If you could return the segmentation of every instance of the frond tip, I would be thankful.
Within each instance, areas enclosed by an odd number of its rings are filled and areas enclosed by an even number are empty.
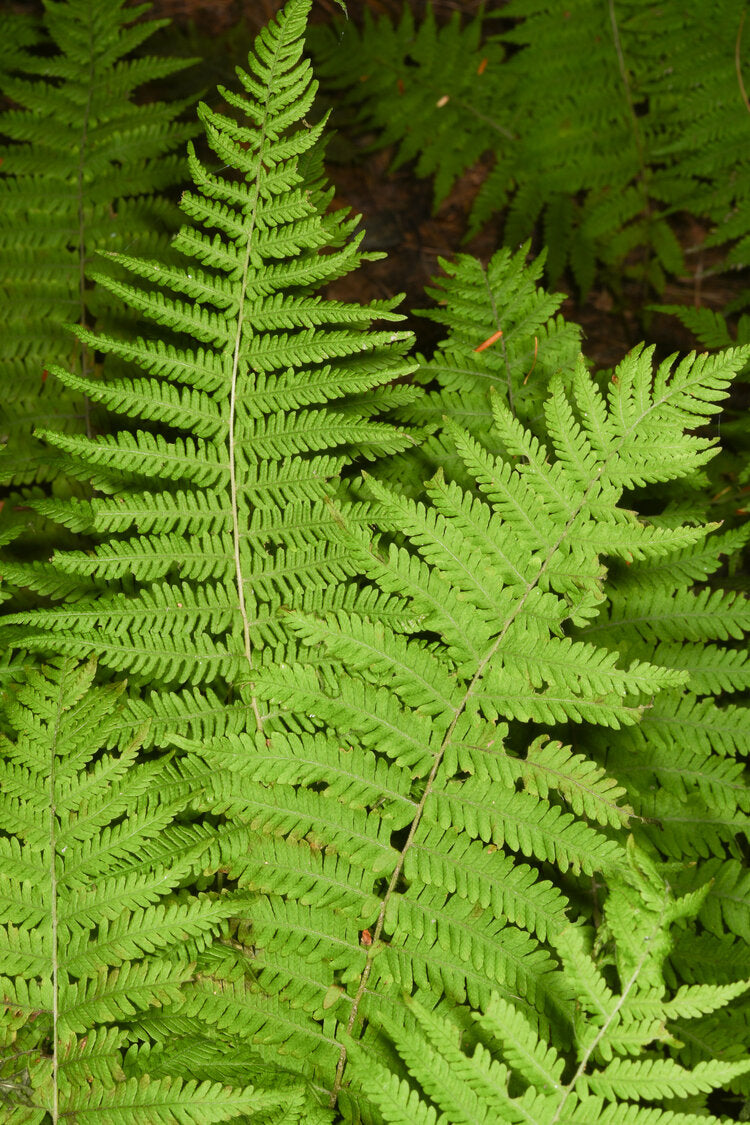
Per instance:
[[[413,397],[417,389],[388,386],[414,367],[404,355],[411,334],[371,324],[401,320],[389,300],[365,306],[320,297],[317,289],[352,270],[362,258],[355,219],[328,208],[332,194],[321,186],[318,165],[324,120],[313,126],[307,120],[317,86],[302,47],[310,0],[291,0],[259,37],[247,69],[237,72],[243,92],[222,94],[241,120],[203,107],[200,114],[209,144],[224,174],[209,171],[190,150],[194,190],[183,195],[181,206],[190,221],[172,241],[180,264],[119,254],[112,259],[131,281],[101,275],[98,282],[152,324],[147,336],[127,339],[79,330],[86,345],[112,357],[117,374],[90,382],[57,366],[56,377],[67,386],[128,419],[123,428],[100,438],[46,431],[44,438],[64,454],[71,470],[104,494],[74,508],[89,533],[104,540],[94,555],[61,551],[42,575],[26,569],[26,583],[51,593],[50,576],[65,574],[67,605],[11,616],[19,645],[81,657],[94,650],[101,666],[172,684],[238,683],[264,650],[292,644],[279,606],[323,604],[331,586],[357,568],[343,545],[328,503],[335,496],[353,521],[363,523],[368,505],[346,501],[338,477],[351,459],[391,456],[417,440],[380,416]],[[75,505],[42,499],[44,514],[69,521]]]

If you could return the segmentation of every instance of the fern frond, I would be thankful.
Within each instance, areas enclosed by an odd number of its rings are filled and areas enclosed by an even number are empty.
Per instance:
[[[97,653],[101,665],[171,684],[236,683],[263,650],[291,644],[280,606],[342,604],[334,586],[357,569],[340,536],[328,501],[338,491],[337,476],[356,453],[368,458],[387,456],[416,440],[376,416],[390,408],[388,383],[409,371],[406,332],[370,329],[373,319],[398,320],[391,300],[365,307],[317,297],[316,290],[332,277],[349,271],[363,256],[349,237],[354,223],[340,212],[326,212],[331,194],[304,179],[301,161],[316,149],[323,126],[305,123],[317,87],[302,53],[308,1],[294,0],[258,41],[257,52],[238,76],[247,93],[223,95],[246,116],[247,124],[203,107],[201,114],[209,143],[228,174],[209,173],[191,151],[190,164],[196,189],[183,197],[182,208],[195,221],[173,239],[180,263],[115,255],[109,258],[133,283],[103,273],[98,283],[157,325],[155,336],[129,341],[81,329],[81,340],[141,372],[97,380],[91,395],[106,408],[149,423],[136,433],[128,428],[99,438],[48,431],[45,440],[66,454],[68,467],[106,495],[74,504],[40,500],[38,510],[103,539],[93,556],[61,553],[47,569],[26,570],[26,584],[49,594],[65,594],[65,606],[12,615],[18,644],[72,654]],[[375,510],[359,501],[341,502],[355,525]],[[86,389],[80,375],[56,368],[58,379],[78,394]],[[193,703],[186,699],[183,718],[189,729]]]
[[[636,1125],[696,1125],[702,1121],[719,1122],[696,1097],[749,1070],[749,1061],[712,1060],[685,1067],[657,1053],[658,1041],[665,1038],[664,1022],[678,1016],[700,1016],[732,1000],[747,984],[727,988],[703,987],[679,991],[671,1000],[665,997],[662,970],[670,926],[694,906],[672,899],[643,855],[631,850],[630,862],[623,870],[624,879],[616,879],[604,909],[617,952],[618,991],[611,992],[602,975],[608,958],[593,956],[578,927],[568,927],[558,944],[565,972],[586,1013],[575,1025],[572,1045],[551,1045],[515,1003],[494,995],[474,1016],[475,1029],[470,1029],[463,1013],[443,1003],[435,1012],[409,996],[399,1024],[385,1013],[375,1020],[387,1034],[409,1072],[406,1078],[389,1073],[378,1059],[373,1041],[349,1044],[353,1080],[389,1121],[436,1120],[434,1106],[451,1122],[526,1122],[532,1125],[593,1125],[598,1121]],[[633,930],[632,892],[642,905]],[[668,1102],[668,1107],[647,1107],[639,1102]],[[643,1022],[645,1012],[656,1018]]]
[[[726,261],[745,266],[750,250],[746,206],[750,183],[746,161],[734,162],[728,152],[748,150],[750,122],[737,86],[749,49],[741,32],[742,3],[732,0],[693,13],[677,3],[645,6],[624,0],[616,7],[580,0],[568,11],[547,0],[513,0],[503,6],[501,33],[488,32],[485,12],[462,25],[457,18],[438,29],[431,5],[419,27],[409,13],[396,27],[385,17],[356,26],[351,21],[320,33],[315,43],[328,86],[356,110],[356,124],[377,132],[375,145],[397,144],[396,164],[414,158],[417,175],[433,177],[436,205],[444,199],[455,179],[481,159],[494,161],[474,201],[470,222],[472,235],[495,213],[504,212],[504,244],[517,245],[537,228],[549,250],[548,271],[553,284],[567,268],[585,296],[603,265],[617,288],[622,272],[640,276],[660,292],[668,275],[685,273],[683,250],[670,220],[680,211],[703,217],[713,228],[707,245],[732,245]]]
[[[427,7],[425,20],[416,28],[411,10],[406,6],[396,27],[385,16],[375,20],[366,8],[361,29],[353,21],[315,29],[310,40],[323,81],[338,92],[346,89],[359,110],[357,118],[360,128],[382,130],[377,144],[399,143],[393,168],[417,157],[418,175],[435,175],[435,201],[437,205],[448,193],[455,179],[492,146],[513,137],[516,130],[502,98],[505,50],[495,36],[480,45],[482,28],[480,19],[463,25],[457,12],[446,25],[438,27],[431,5]]]
[[[89,384],[96,363],[87,343],[73,341],[67,327],[71,322],[84,326],[108,311],[103,289],[93,287],[89,270],[97,251],[136,246],[145,251],[158,246],[174,223],[171,208],[157,194],[173,185],[183,173],[183,162],[174,152],[195,129],[179,121],[185,102],[138,104],[134,97],[140,85],[172,75],[186,65],[182,60],[130,55],[164,22],[135,22],[122,0],[107,3],[71,0],[45,5],[45,42],[29,43],[11,61],[3,83],[3,94],[15,104],[2,115],[0,130],[4,136],[0,185],[0,263],[5,324],[0,359],[4,383],[3,426],[6,446],[0,469],[5,484],[25,485],[54,477],[54,454],[32,436],[33,429],[50,426],[72,433],[92,432]],[[73,364],[87,384],[64,387],[46,379],[55,362]]]
[[[544,265],[544,254],[528,262],[529,243],[513,253],[503,248],[494,255],[486,267],[471,255],[459,255],[454,261],[439,260],[443,273],[426,292],[439,303],[419,313],[446,328],[447,334],[431,357],[417,356],[419,363],[414,379],[432,388],[412,405],[399,411],[399,417],[437,432],[408,458],[401,457],[396,465],[383,467],[391,474],[406,467],[413,468],[413,478],[405,486],[412,491],[440,466],[449,478],[467,484],[463,467],[452,446],[439,438],[444,418],[451,417],[480,441],[486,436],[489,403],[493,389],[505,396],[510,407],[525,425],[538,432],[549,381],[556,372],[567,373],[575,367],[580,353],[580,330],[557,314],[563,295],[547,293],[537,285]]]
[[[199,825],[179,824],[195,789],[167,757],[138,762],[139,731],[121,753],[113,753],[120,689],[91,687],[95,669],[92,663],[78,668],[63,662],[32,673],[4,699],[5,721],[15,734],[0,743],[1,802],[4,834],[0,842],[0,970],[4,1000],[1,1027],[5,1052],[27,1069],[28,1089],[16,1104],[29,1106],[33,1120],[85,1114],[93,1121],[221,1122],[283,1101],[283,1095],[184,1080],[178,1076],[127,1078],[125,1062],[129,1023],[138,1013],[179,1002],[198,953],[233,910],[228,897],[210,893],[186,894],[185,889],[200,872],[210,837]]]
[[[636,514],[620,515],[623,492],[637,480],[679,477],[708,456],[709,448],[686,433],[725,393],[726,382],[744,354],[713,363],[695,357],[672,373],[667,363],[651,374],[647,354],[634,354],[605,404],[582,367],[568,389],[555,380],[546,412],[549,445],[543,445],[498,400],[493,404],[501,455],[493,456],[453,422],[446,427],[475,486],[473,495],[436,477],[419,502],[370,477],[367,483],[393,533],[370,540],[362,529],[340,529],[364,579],[402,605],[407,627],[348,609],[285,615],[309,661],[263,663],[252,675],[256,697],[283,705],[285,718],[303,737],[269,730],[241,751],[242,739],[183,745],[195,755],[197,773],[213,778],[207,809],[228,815],[235,826],[220,845],[221,866],[259,894],[247,938],[261,958],[257,979],[244,990],[258,1013],[264,990],[273,995],[275,1017],[289,1005],[287,1049],[303,1073],[341,1092],[346,1033],[405,990],[485,1006],[494,992],[520,1006],[532,1028],[549,1025],[562,1042],[573,1019],[569,997],[595,996],[593,1011],[607,1023],[619,1011],[617,998],[594,970],[589,951],[566,938],[566,895],[554,893],[538,869],[599,873],[615,881],[624,856],[615,834],[628,820],[616,774],[579,755],[537,741],[526,756],[508,738],[507,720],[636,727],[661,691],[676,692],[686,675],[639,658],[622,666],[615,651],[565,636],[570,618],[592,620],[605,591],[599,528],[622,528],[622,548],[647,558],[673,550],[678,528],[654,547]],[[660,967],[666,950],[660,935],[665,907],[655,891],[654,904],[623,948],[638,957],[646,944]],[[653,1039],[658,1019],[634,1016],[608,1049],[632,1055]],[[243,1029],[239,1016],[230,1026],[248,1047],[265,1037],[270,1008]],[[562,978],[545,942],[578,967]],[[195,998],[203,1018],[211,1019],[211,1002]],[[337,1046],[341,1052],[335,1080],[328,1068]],[[328,1046],[312,1052],[323,1027]],[[301,872],[295,893],[289,868]],[[519,868],[510,857],[515,851],[527,862]],[[689,528],[696,542],[706,529]],[[574,811],[560,808],[558,793]]]

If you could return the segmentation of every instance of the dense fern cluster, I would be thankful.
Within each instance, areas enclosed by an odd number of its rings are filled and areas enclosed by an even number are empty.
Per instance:
[[[569,266],[583,295],[590,289],[598,264],[605,266],[610,284],[624,266],[661,290],[666,275],[685,272],[684,257],[670,220],[685,211],[709,221],[712,229],[705,246],[728,246],[727,262],[735,266],[748,265],[748,150],[750,119],[743,77],[750,48],[741,0],[702,3],[578,0],[565,5],[544,0],[513,0],[463,25],[459,14],[438,29],[431,5],[418,27],[408,7],[396,26],[385,15],[375,19],[366,11],[362,28],[351,22],[317,30],[312,42],[326,83],[356,106],[358,125],[377,130],[377,144],[397,143],[396,165],[415,157],[417,174],[434,176],[435,204],[445,198],[456,179],[483,155],[493,162],[473,205],[469,231],[474,232],[495,213],[505,211],[504,240],[515,246],[540,222],[548,252],[547,269],[552,282]]]
[[[182,227],[164,244],[158,190],[173,179],[180,107],[128,101],[137,83],[175,68],[128,52],[148,33],[135,10],[97,0],[47,0],[45,24],[60,54],[36,53],[30,22],[12,22],[0,65],[9,98],[6,197],[23,209],[6,229],[10,386],[19,385],[17,423],[3,428],[10,493],[0,543],[27,532],[4,561],[0,731],[0,1043],[0,1106],[11,1125],[48,1122],[459,1125],[527,1122],[531,1125],[720,1125],[750,1106],[750,880],[745,869],[750,803],[742,766],[750,744],[747,602],[733,577],[749,531],[712,519],[710,464],[718,449],[714,420],[750,357],[747,345],[659,360],[643,345],[601,374],[580,355],[581,331],[558,313],[562,297],[539,288],[544,259],[527,262],[529,247],[443,262],[426,314],[447,330],[433,355],[412,354],[395,297],[362,305],[327,292],[364,260],[357,218],[334,208],[321,163],[327,118],[315,119],[316,82],[303,51],[312,0],[287,0],[216,107],[198,110],[206,144],[189,145]],[[456,128],[493,110],[470,100],[479,77],[488,95],[548,45],[550,7],[512,2],[504,11],[529,43],[506,60],[500,37],[482,42],[478,24],[380,27],[385,55],[408,34],[420,82],[445,47],[461,39],[462,53],[429,80]],[[603,221],[584,261],[625,253],[654,199],[648,237],[668,239],[671,199],[644,171],[631,213]],[[590,180],[558,186],[547,163],[532,173],[553,192],[540,203],[549,217],[574,189],[577,240],[602,202]],[[619,116],[604,99],[602,149],[629,162],[633,105]],[[650,11],[620,29],[661,59]],[[35,106],[84,136],[77,149],[31,116]],[[524,183],[505,189],[525,238],[540,208],[521,214]],[[453,177],[438,147],[426,147],[422,169]],[[601,15],[584,3],[572,34],[585,38]],[[485,151],[467,127],[463,168]],[[54,82],[24,81],[42,57]],[[39,271],[39,303],[31,310],[24,286]],[[658,175],[677,169],[665,141]],[[710,190],[708,164],[689,189]],[[552,109],[538,128],[560,130]]]

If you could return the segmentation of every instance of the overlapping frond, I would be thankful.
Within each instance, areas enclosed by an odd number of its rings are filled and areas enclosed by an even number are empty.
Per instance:
[[[185,1013],[211,1021],[245,1045],[271,1052],[281,1045],[302,1072],[339,1095],[344,1089],[347,1036],[377,1012],[398,1008],[400,990],[482,1006],[496,993],[520,1005],[534,1027],[552,1027],[563,1040],[573,1018],[570,986],[558,971],[556,960],[577,875],[601,872],[614,879],[624,857],[617,835],[632,815],[617,774],[581,754],[582,733],[598,727],[614,739],[621,728],[637,728],[662,693],[678,693],[689,674],[571,637],[572,622],[594,622],[605,603],[604,553],[654,559],[705,537],[708,528],[652,528],[619,504],[634,481],[680,477],[710,456],[711,443],[687,434],[720,401],[743,354],[712,361],[699,357],[654,371],[645,351],[623,365],[606,401],[581,365],[567,388],[555,377],[545,409],[547,446],[495,397],[496,456],[452,421],[446,427],[474,491],[436,477],[418,502],[368,477],[380,513],[395,531],[377,536],[354,525],[341,531],[364,579],[401,607],[402,621],[347,609],[285,614],[301,645],[296,662],[262,663],[251,674],[254,696],[283,706],[287,729],[183,743],[196,772],[213,778],[204,809],[228,818],[216,852],[222,868],[255,896],[242,942],[253,949],[253,965],[227,950],[226,981],[215,991],[210,973],[186,1003]],[[525,736],[522,723],[570,727],[577,749]],[[366,1030],[364,1041],[389,1066],[376,1033]]]
[[[184,813],[195,792],[195,782],[182,776],[169,756],[138,761],[141,732],[133,729],[131,740],[120,752],[111,751],[116,739],[119,688],[92,688],[94,664],[77,667],[64,662],[32,673],[4,698],[4,723],[15,732],[0,743],[0,802],[2,806],[0,964],[2,989],[3,1101],[14,1121],[58,1121],[84,1113],[94,1121],[192,1123],[223,1121],[295,1100],[284,1091],[254,1090],[250,1084],[187,1080],[184,1072],[130,1075],[126,1054],[134,1035],[127,1025],[141,1012],[177,1002],[197,958],[233,910],[229,895],[189,892],[212,840],[209,826],[185,822]]]
[[[485,267],[476,257],[461,254],[453,261],[441,261],[443,274],[427,292],[438,303],[420,313],[444,327],[448,334],[430,357],[418,356],[419,365],[413,378],[428,388],[426,395],[398,413],[405,421],[418,423],[433,433],[409,458],[401,457],[395,465],[385,467],[392,474],[398,471],[400,482],[413,493],[441,466],[448,477],[464,482],[461,462],[448,442],[440,440],[444,417],[452,418],[480,440],[486,437],[490,398],[494,390],[503,395],[519,420],[536,431],[543,422],[542,408],[550,379],[557,373],[571,373],[580,355],[580,330],[557,313],[563,297],[538,287],[545,256],[529,261],[527,243],[515,252],[500,249]]]
[[[713,228],[708,245],[731,245],[728,262],[745,266],[748,253],[747,199],[750,183],[746,158],[750,124],[742,92],[749,45],[742,31],[742,0],[687,8],[681,3],[643,4],[628,0],[607,4],[583,0],[564,8],[547,0],[511,0],[499,12],[489,11],[462,23],[457,16],[439,29],[430,5],[423,23],[416,28],[409,9],[397,26],[385,16],[356,25],[351,21],[321,32],[314,41],[324,76],[333,91],[356,107],[358,125],[377,130],[377,144],[398,144],[396,164],[414,157],[417,175],[434,176],[436,205],[446,197],[455,179],[481,159],[494,161],[475,199],[469,228],[473,233],[497,211],[505,214],[504,243],[515,246],[537,228],[549,251],[548,270],[553,283],[569,267],[582,293],[588,292],[600,263],[608,267],[615,286],[622,271],[645,277],[657,289],[663,289],[666,274],[683,274],[686,260],[669,219],[681,210],[705,218]]]
[[[653,514],[639,533],[649,553],[636,552],[632,526],[607,523],[589,533],[610,558],[595,618],[580,622],[576,637],[636,659],[688,672],[688,686],[656,696],[640,724],[600,737],[593,728],[582,738],[583,762],[594,760],[628,793],[625,799],[638,814],[632,830],[649,837],[668,857],[685,859],[733,854],[735,836],[747,832],[750,807],[743,763],[750,737],[747,707],[724,696],[744,692],[748,679],[744,640],[750,620],[745,594],[704,583],[747,544],[748,528],[717,529],[709,535],[681,522],[712,511],[708,505],[696,507],[673,492],[673,501],[661,515]],[[490,390],[471,377],[472,368],[496,366],[495,388],[519,419],[555,437],[571,470],[578,474],[587,462],[586,446],[575,429],[576,420],[559,393],[559,385],[570,379],[566,364],[559,373],[545,361],[546,346],[538,323],[515,325],[514,292],[533,291],[534,273],[524,279],[521,253],[514,259],[500,254],[486,274],[470,257],[461,259],[445,286],[448,300],[431,314],[448,324],[463,353],[455,366],[457,387],[463,378],[468,391],[451,396],[439,391],[426,395],[426,405],[434,399],[449,433],[454,419],[471,429],[496,451],[522,451],[487,428],[492,407]],[[455,517],[461,512],[464,544],[459,555],[474,576],[480,571],[467,547],[482,549],[490,541],[489,520],[479,518],[480,507],[465,500],[450,508]],[[616,411],[621,420],[640,409],[635,384],[647,354],[634,352],[616,371],[608,386],[611,403],[622,394],[626,405]],[[673,448],[678,415],[668,410],[637,426],[643,451]],[[595,447],[607,440],[608,424],[599,399],[578,375],[574,384]],[[686,362],[674,375],[688,380],[704,371],[714,381],[726,359],[741,374],[747,362],[744,349]],[[551,772],[550,779],[592,802],[575,757],[568,753],[566,768]],[[426,446],[456,480],[467,482],[459,459],[446,455],[447,441],[438,433]],[[542,413],[524,383],[524,365],[532,356],[535,336],[538,361],[528,382],[536,379],[535,397],[552,390],[551,400]],[[515,350],[501,353],[505,334],[473,358],[469,351],[477,338],[491,338],[496,325],[506,325]],[[636,472],[622,472],[621,481],[628,488],[659,479],[660,474],[642,464]],[[442,381],[448,346],[430,364],[431,373]],[[527,516],[523,530],[541,540],[544,523]],[[691,482],[693,469],[686,475],[672,459],[670,470]],[[528,498],[505,513],[530,511]],[[416,488],[417,458],[412,458],[410,486]],[[698,449],[688,442],[683,448],[690,457]],[[537,290],[536,299],[543,308],[546,294]],[[505,370],[508,384],[503,387],[498,373]],[[545,772],[532,782],[547,785]],[[465,622],[453,627],[467,636]],[[517,564],[507,555],[509,574]],[[711,452],[704,444],[700,458]]]

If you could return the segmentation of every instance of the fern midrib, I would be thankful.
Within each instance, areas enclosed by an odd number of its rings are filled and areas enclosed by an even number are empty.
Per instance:
[[[51,946],[52,974],[52,1103],[51,1114],[53,1125],[57,1125],[59,1118],[59,1091],[58,1087],[59,1053],[58,1031],[59,1021],[59,971],[57,883],[56,860],[57,856],[56,843],[56,764],[59,732],[62,714],[63,678],[58,689],[56,714],[50,748],[49,789],[49,853]]]
[[[253,188],[253,200],[249,228],[247,236],[233,350],[228,431],[228,446],[233,549],[237,595],[242,624],[244,651],[249,671],[253,665],[253,651],[245,595],[245,578],[242,566],[240,545],[241,537],[239,523],[235,425],[240,352],[243,336],[248,275],[253,247],[253,237],[255,233],[260,183],[264,174],[263,153],[267,138],[267,127],[272,79],[268,81],[263,117],[259,129],[261,139],[258,149],[257,168]],[[251,704],[258,732],[263,733],[263,721],[256,696],[252,694]],[[271,66],[271,77],[275,73],[281,41],[280,36]]]
[[[666,911],[666,896],[660,914],[651,931],[650,935],[643,943],[644,948],[628,981],[616,1003],[597,1034],[584,1052],[578,1067],[570,1081],[564,1088],[554,1114],[548,1123],[538,1121],[538,1125],[557,1125],[570,1095],[575,1092],[575,1088],[579,1080],[585,1075],[589,1062],[612,1025],[617,1019],[637,982],[645,963],[652,957],[653,939],[664,933],[663,927]]]
[[[406,840],[388,885],[372,935],[372,939],[347,1024],[347,1033],[351,1035],[356,1022],[385,922],[388,907],[402,873],[406,857],[412,846],[428,800],[431,795],[434,783],[456,727],[484,671],[499,649],[508,631],[543,577],[587,502],[589,495],[598,483],[610,462],[619,456],[619,451],[633,432],[637,431],[644,418],[665,403],[671,396],[666,392],[658,402],[654,402],[633,421],[630,427],[624,430],[620,439],[589,483],[575,511],[571,513],[557,541],[551,547],[540,569],[506,620],[500,633],[480,663],[460,703],[454,710],[454,716],[446,732],[428,777]],[[347,1056],[346,1046],[342,1046],[330,1100],[331,1107],[335,1106],[342,1085]],[[554,1120],[548,1125],[556,1125],[563,1107],[563,1101]]]

